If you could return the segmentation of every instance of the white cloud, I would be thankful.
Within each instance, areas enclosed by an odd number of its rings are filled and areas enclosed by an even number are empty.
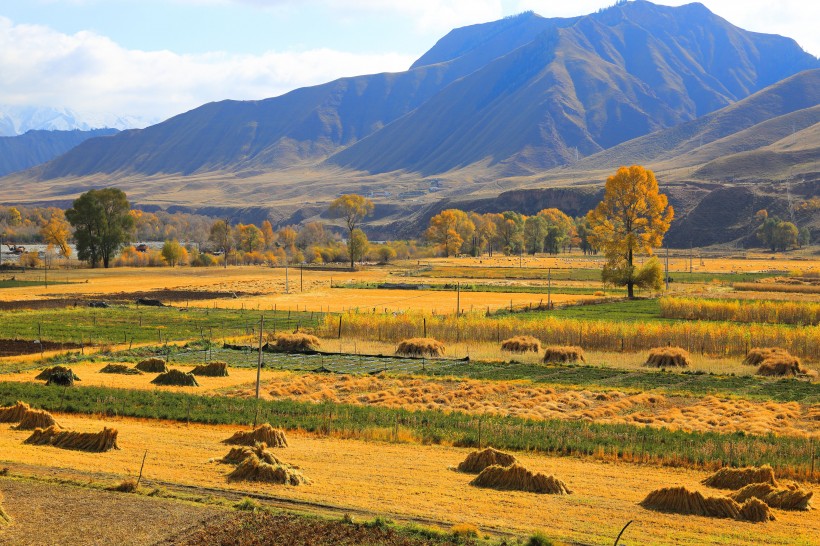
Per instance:
[[[3,76],[3,84],[0,88],[0,104],[44,106],[62,106],[89,112],[105,112],[154,118],[164,118],[211,101],[227,99],[259,99],[276,96],[295,88],[322,83],[336,78],[373,72],[405,70],[413,61],[412,57],[390,53],[378,54],[356,54],[326,49],[299,51],[268,52],[260,55],[235,55],[217,52],[198,55],[183,55],[168,51],[145,51],[125,49],[106,37],[88,31],[67,35],[42,26],[13,24],[10,20],[0,17],[0,72]]]

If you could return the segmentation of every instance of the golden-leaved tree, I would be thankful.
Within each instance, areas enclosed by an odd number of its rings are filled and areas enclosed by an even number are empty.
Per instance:
[[[431,218],[429,226],[425,233],[426,238],[440,246],[445,256],[448,257],[459,253],[466,240],[469,241],[475,230],[475,226],[465,212],[458,209],[446,209]]]
[[[329,207],[329,212],[332,218],[341,218],[345,223],[348,229],[348,249],[350,256],[351,263],[350,268],[354,269],[354,255],[357,249],[350,246],[353,241],[353,232],[361,221],[374,212],[374,205],[371,200],[356,194],[344,194],[332,201]]]
[[[657,259],[650,260],[639,270],[635,270],[634,257],[640,254],[652,255],[654,249],[662,244],[663,237],[669,228],[674,217],[674,209],[668,205],[666,196],[659,193],[658,184],[653,172],[638,165],[619,168],[616,174],[607,179],[604,197],[595,209],[588,213],[588,220],[592,231],[589,237],[591,243],[604,252],[607,260],[602,273],[604,282],[627,287],[629,299],[634,297],[634,286],[659,289],[662,282],[662,269]]]

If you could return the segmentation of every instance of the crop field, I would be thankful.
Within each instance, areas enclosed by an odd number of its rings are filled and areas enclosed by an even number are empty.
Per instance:
[[[271,528],[321,534],[385,533],[385,544],[523,543],[536,530],[562,544],[610,544],[626,521],[635,520],[621,540],[631,544],[815,544],[820,531],[818,511],[773,510],[776,520],[757,524],[645,510],[637,504],[654,488],[680,486],[714,495],[699,480],[721,467],[770,464],[781,478],[816,492],[820,479],[820,295],[812,290],[820,263],[806,256],[773,260],[771,254],[708,255],[697,251],[670,256],[670,290],[627,300],[623,290],[600,283],[601,256],[447,258],[367,266],[355,271],[339,268],[179,268],[49,271],[47,288],[43,270],[0,274],[0,406],[22,400],[50,413],[66,431],[97,432],[104,426],[117,428],[119,450],[90,453],[22,443],[32,432],[0,426],[0,466],[10,468],[0,485],[13,524],[0,537],[21,537],[36,524],[26,509],[45,510],[44,499],[26,497],[19,484],[31,480],[34,492],[60,487],[55,498],[86,498],[90,506],[117,506],[123,497],[135,499],[132,508],[150,514],[163,501],[170,517],[191,521],[176,538],[194,545],[219,517],[226,528],[247,529],[264,520],[230,511],[235,503],[333,518],[317,521],[267,514]],[[262,421],[284,429],[290,446],[275,453],[308,479],[309,484],[287,486],[226,479],[230,468],[213,461],[229,451],[222,439]],[[473,478],[452,470],[473,448],[490,446],[510,452],[529,469],[559,478],[573,493],[552,495],[478,488],[468,483]],[[130,367],[153,356],[183,375],[201,363],[226,362],[227,377],[196,376],[199,386],[156,386],[156,372],[130,375],[100,372],[109,363]],[[797,377],[764,377],[743,359],[755,347],[780,347],[797,360]],[[682,369],[646,367],[649,350],[672,345],[688,350],[687,365]],[[412,358],[395,354],[399,341],[422,337],[443,341],[443,355]],[[319,350],[301,354],[274,351],[278,333],[316,334]],[[69,366],[79,379],[70,387],[46,386],[34,376],[53,365]],[[585,354],[581,363],[543,362],[544,346],[580,346]],[[533,335],[542,349],[515,354],[501,349],[503,339]],[[101,490],[138,474],[144,456],[143,485],[135,496]],[[94,522],[92,514],[76,509],[77,527]],[[256,390],[261,322],[262,358],[259,401]],[[452,529],[477,529],[474,539],[457,538]],[[137,298],[159,299],[166,307],[136,305]],[[50,483],[47,476],[73,481],[71,486]],[[379,516],[410,527],[385,527]],[[353,526],[343,514],[374,525]],[[129,532],[114,525],[110,536]]]

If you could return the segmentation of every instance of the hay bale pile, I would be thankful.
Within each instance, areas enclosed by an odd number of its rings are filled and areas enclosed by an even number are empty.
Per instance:
[[[296,486],[310,483],[308,479],[295,467],[281,463],[276,463],[272,464],[260,459],[255,453],[242,460],[232,472],[228,474],[228,480],[253,481]]]
[[[777,347],[772,348],[752,348],[741,363],[745,365],[758,366],[768,358],[782,356],[790,356],[789,352],[785,349]]]
[[[707,497],[697,491],[691,491],[684,487],[668,487],[653,491],[639,504],[645,508],[658,511],[669,512],[687,515],[696,515],[709,517],[734,519],[744,521],[761,522],[775,519],[769,507],[757,499],[750,499],[741,504],[728,497]]]
[[[672,367],[689,367],[691,363],[689,352],[682,348],[678,347],[662,347],[660,348],[654,348],[650,350],[644,366],[661,368]]]
[[[45,429],[54,426],[59,427],[53,417],[49,412],[43,410],[29,409],[23,414],[18,425],[14,427],[17,430],[34,430],[38,428]]]
[[[802,364],[799,358],[790,354],[786,349],[775,347],[773,348],[752,348],[745,357],[742,363],[748,365],[759,366],[756,375],[778,377],[792,377],[798,375],[811,373]]]
[[[226,444],[233,445],[254,446],[257,444],[265,444],[269,447],[276,448],[283,448],[289,446],[283,430],[273,428],[269,423],[265,423],[250,431],[238,431],[229,438],[222,442]]]
[[[258,443],[253,446],[241,446],[233,447],[222,459],[218,459],[218,462],[226,464],[232,464],[236,465],[248,458],[255,457],[266,463],[273,465],[281,465],[285,463],[276,457],[273,452],[267,449],[267,444],[263,443]]]
[[[136,375],[141,375],[143,372],[135,368],[130,367],[124,364],[113,363],[107,365],[103,368],[99,370],[99,373],[115,374]]]
[[[56,426],[51,426],[45,429],[36,428],[32,434],[24,443],[32,445],[48,445],[59,448],[93,452],[104,452],[114,449],[118,449],[117,440],[118,430],[105,427],[100,433],[84,433],[72,431],[64,431]]]
[[[419,357],[442,357],[445,353],[446,347],[442,342],[432,338],[412,338],[403,340],[397,345],[395,352],[397,355]]]
[[[585,362],[585,355],[583,349],[577,346],[550,346],[545,349],[545,353],[543,359],[543,363],[562,363]]]
[[[180,370],[173,369],[159,375],[150,382],[153,384],[164,386],[190,386],[197,387],[199,384],[194,375],[180,371]]]
[[[516,353],[525,353],[530,351],[538,353],[541,349],[541,343],[537,338],[527,335],[521,335],[503,340],[501,344],[501,350]]]
[[[42,380],[46,380],[46,385],[69,386],[73,386],[75,381],[81,381],[79,377],[69,368],[61,366],[56,366],[44,369],[41,373],[36,376],[35,379]]]
[[[488,447],[488,448],[471,452],[464,461],[459,464],[456,469],[461,472],[477,474],[486,468],[494,465],[502,467],[509,467],[517,462],[516,458],[512,455]]]
[[[218,361],[213,361],[207,364],[198,365],[188,373],[195,375],[211,377],[227,377],[228,375],[227,363]]]
[[[269,345],[274,351],[303,353],[304,352],[314,352],[319,350],[321,345],[319,339],[315,336],[308,334],[296,332],[297,333],[283,333],[277,334],[272,345]]]
[[[503,490],[513,490],[545,494],[571,494],[566,484],[552,476],[547,476],[542,473],[534,473],[517,463],[507,467],[496,465],[489,466],[480,472],[470,483],[475,486]]]
[[[729,497],[740,503],[753,498],[761,501],[771,508],[776,508],[786,510],[809,510],[809,503],[813,495],[811,491],[802,490],[795,484],[789,484],[783,487],[780,487],[766,483],[750,484],[730,494]]]
[[[135,367],[137,370],[148,373],[164,373],[168,371],[167,363],[163,360],[158,358],[149,358],[138,363]]]
[[[767,465],[760,467],[728,468],[728,467],[720,469],[712,475],[704,479],[701,483],[712,488],[738,490],[750,484],[755,484],[764,483],[772,485],[777,484],[772,466]]]
[[[25,414],[25,413],[31,409],[27,403],[19,401],[14,405],[10,406],[0,407],[0,423],[8,423],[19,422]]]

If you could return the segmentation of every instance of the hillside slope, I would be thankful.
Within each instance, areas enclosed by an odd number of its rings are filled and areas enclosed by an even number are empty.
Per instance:
[[[51,160],[65,153],[90,138],[107,137],[117,133],[117,129],[98,129],[87,131],[75,130],[63,131],[32,130],[18,136],[12,136],[0,137],[0,176],[27,169]]]

